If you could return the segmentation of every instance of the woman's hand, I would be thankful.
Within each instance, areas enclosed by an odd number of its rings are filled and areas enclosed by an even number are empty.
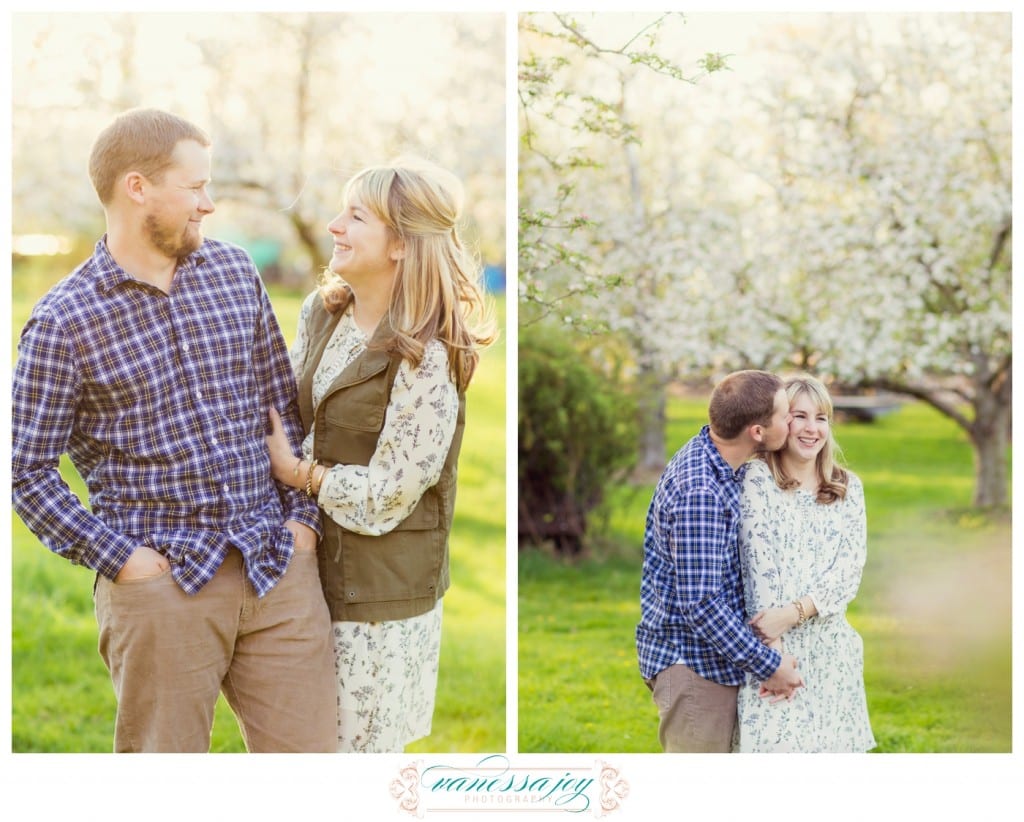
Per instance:
[[[761,611],[748,622],[755,634],[765,643],[769,644],[781,637],[784,633],[795,625],[798,617],[794,615],[797,609],[791,604],[785,606],[768,608]]]
[[[295,467],[301,459],[295,455],[284,431],[281,419],[276,409],[270,407],[269,414],[271,433],[265,438],[270,459],[272,475],[276,480],[292,487],[301,487],[305,480],[305,473],[295,474]]]

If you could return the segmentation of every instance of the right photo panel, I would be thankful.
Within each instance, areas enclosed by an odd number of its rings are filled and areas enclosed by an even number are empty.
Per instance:
[[[1011,537],[1012,22],[1010,13],[545,13],[518,14],[519,220],[518,391],[518,751],[522,753],[1011,753]]]

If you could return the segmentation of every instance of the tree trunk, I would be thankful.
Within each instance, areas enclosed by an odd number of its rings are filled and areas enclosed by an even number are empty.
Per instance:
[[[1011,409],[1009,394],[1009,378],[1004,385],[999,385],[995,391],[986,387],[977,389],[974,401],[975,419],[969,431],[975,454],[976,483],[973,504],[977,507],[1005,506],[1008,501],[1008,452]]]
[[[666,466],[666,381],[652,364],[641,362],[636,381],[640,436],[637,472],[642,475],[660,474]]]
[[[656,356],[646,349],[643,335],[634,343],[638,361],[637,394],[639,421],[639,451],[636,472],[641,478],[660,474],[666,466],[666,380],[656,363]],[[622,146],[629,175],[630,195],[634,224],[641,235],[650,226],[641,178],[641,164],[636,144],[627,139]],[[643,272],[637,277],[636,285],[644,294],[640,301],[656,300],[656,278],[649,272]],[[620,96],[617,113],[623,125],[630,122],[626,109],[628,78],[624,73],[620,78]],[[647,332],[641,324],[642,334]]]
[[[973,410],[973,419],[969,419],[954,404],[943,398],[941,390],[911,385],[887,379],[875,380],[872,384],[876,387],[910,395],[922,400],[956,422],[968,435],[974,451],[976,481],[973,502],[974,507],[992,507],[1005,506],[1008,501],[1008,465],[1007,450],[1009,445],[1012,415],[1012,365],[1009,357],[994,370],[989,369],[983,356],[979,354],[974,361],[975,369],[970,393],[962,392],[960,396],[969,397]]]
[[[296,210],[289,213],[289,220],[293,227],[300,243],[307,253],[312,264],[313,276],[317,276],[327,261],[323,257],[321,249],[321,242],[325,233],[322,229],[317,229],[302,217]]]

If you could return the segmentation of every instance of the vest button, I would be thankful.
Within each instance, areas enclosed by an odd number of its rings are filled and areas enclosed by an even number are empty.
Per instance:
[[[351,590],[348,594],[349,598],[354,598],[356,594],[352,591]]]

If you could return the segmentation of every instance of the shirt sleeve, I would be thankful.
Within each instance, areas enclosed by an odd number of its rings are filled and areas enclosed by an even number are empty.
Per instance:
[[[772,521],[772,495],[775,484],[769,472],[760,468],[758,462],[750,466],[744,479],[741,501],[741,513],[738,542],[741,572],[744,589],[744,600],[747,616],[751,617],[765,608],[781,605],[784,600],[781,575],[776,549],[777,541],[775,537],[777,530]]]
[[[306,297],[301,306],[298,320],[296,333],[289,354],[291,365],[297,381],[303,372],[309,347],[308,321],[314,299],[318,299],[318,292],[313,292]]]
[[[422,361],[414,369],[405,360],[398,369],[377,446],[367,466],[338,465],[325,472],[318,498],[319,504],[334,521],[348,530],[370,535],[388,533],[412,512],[426,490],[439,481],[456,428],[459,404],[457,390],[449,374],[446,350],[440,342],[434,340],[426,347]]]
[[[731,604],[724,577],[728,563],[732,537],[730,515],[724,511],[721,500],[709,491],[699,489],[684,496],[673,510],[668,523],[669,542],[676,565],[677,591],[684,622],[690,630],[736,666],[762,679],[770,678],[781,662],[781,654],[760,642]]]
[[[263,391],[263,407],[274,407],[281,416],[283,428],[293,449],[293,453],[298,453],[304,435],[298,407],[296,378],[285,342],[267,293],[259,278],[260,319],[254,344],[253,359],[255,373]],[[285,519],[296,521],[313,529],[317,534],[321,533],[319,512],[315,503],[301,490],[277,483],[285,512]]]
[[[863,487],[858,477],[850,473],[846,498],[831,504],[836,507],[832,542],[835,549],[826,568],[819,574],[813,590],[810,594],[820,615],[827,616],[843,612],[858,592],[866,559],[866,513]]]
[[[75,416],[81,390],[80,373],[73,350],[55,318],[44,310],[31,317],[22,333],[13,381],[12,442],[12,485],[14,509],[33,533],[52,551],[76,564],[91,568],[110,578],[114,578],[137,546],[137,540],[114,531],[89,511],[60,475],[59,461],[73,435]]]

